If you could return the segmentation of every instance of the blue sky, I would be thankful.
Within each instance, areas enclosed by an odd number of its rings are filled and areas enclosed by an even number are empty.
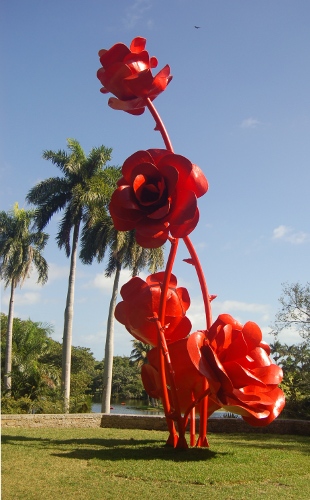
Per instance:
[[[101,94],[96,72],[99,67],[97,51],[121,41],[128,45],[135,36],[147,38],[147,51],[158,58],[158,70],[168,63],[174,77],[167,90],[154,101],[169,133],[175,152],[184,155],[202,168],[210,184],[208,193],[199,200],[200,222],[191,236],[203,265],[210,293],[218,295],[213,304],[213,317],[222,312],[230,313],[242,322],[256,321],[262,328],[266,342],[273,340],[268,333],[278,308],[283,282],[309,282],[310,219],[309,215],[310,155],[310,3],[306,0],[125,0],[110,2],[101,0],[12,0],[2,3],[1,16],[1,143],[0,182],[1,210],[10,210],[16,201],[26,209],[25,197],[30,188],[42,179],[58,175],[60,171],[41,157],[44,149],[66,149],[66,138],[77,138],[86,152],[102,144],[113,149],[112,165],[121,165],[127,157],[137,150],[164,146],[159,133],[154,131],[153,118],[147,113],[138,117],[110,109],[107,104],[108,97]],[[35,273],[16,293],[15,316],[53,324],[53,338],[61,342],[69,263],[64,253],[58,250],[55,240],[58,222],[55,218],[45,230],[51,235],[45,255],[50,267],[48,283],[43,287],[36,285]],[[79,263],[76,284],[73,344],[90,348],[97,359],[103,359],[107,315],[112,282],[103,277],[104,263],[85,266]],[[181,261],[189,255],[181,244],[174,270],[180,285],[188,287],[192,303],[189,312],[194,329],[205,328],[199,287],[192,267]],[[115,355],[130,355],[132,338],[121,325],[115,324]],[[8,313],[8,291],[2,288],[1,311]],[[283,335],[282,340],[291,343],[299,341],[299,337],[291,332]],[[123,272],[122,283],[129,279],[128,272]]]

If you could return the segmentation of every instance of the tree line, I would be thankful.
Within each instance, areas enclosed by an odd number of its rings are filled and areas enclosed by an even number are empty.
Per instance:
[[[20,209],[17,202],[11,212],[0,212],[0,277],[11,290],[6,337],[6,349],[3,387],[7,398],[11,396],[12,384],[12,345],[14,306],[14,292],[17,285],[22,285],[34,265],[38,272],[38,282],[45,283],[48,279],[48,264],[42,254],[48,240],[48,235],[43,231],[55,214],[59,212],[63,214],[56,237],[58,247],[65,250],[66,255],[70,260],[67,297],[65,306],[62,351],[61,391],[63,400],[63,412],[69,412],[70,406],[72,339],[74,307],[74,294],[77,257],[85,264],[91,264],[94,259],[101,263],[108,251],[108,262],[105,272],[107,278],[114,273],[114,282],[107,324],[103,386],[102,411],[109,413],[112,383],[114,315],[121,269],[129,268],[134,277],[145,267],[152,273],[163,266],[163,249],[145,249],[136,244],[133,231],[125,232],[115,230],[108,209],[111,196],[121,175],[120,167],[108,165],[113,150],[102,146],[92,149],[87,157],[78,141],[74,139],[68,139],[68,150],[44,151],[43,158],[50,161],[60,170],[62,175],[46,179],[32,188],[26,196],[26,200],[36,208],[30,210]],[[78,256],[78,244],[80,240],[81,250]]]
[[[50,325],[32,321],[31,319],[23,320],[14,317],[13,324],[12,347],[12,372],[11,398],[2,397],[2,413],[63,413],[63,400],[61,392],[62,348],[61,344],[51,338],[52,329]],[[103,382],[104,360],[99,362],[94,357],[89,348],[72,346],[70,413],[76,413],[91,412],[92,403],[101,399]],[[131,399],[147,399],[142,383],[140,373],[140,365],[137,361],[137,350],[133,347],[133,356],[115,356],[113,362],[113,372],[111,392],[112,398]],[[1,380],[4,376],[6,335],[8,316],[1,312]]]

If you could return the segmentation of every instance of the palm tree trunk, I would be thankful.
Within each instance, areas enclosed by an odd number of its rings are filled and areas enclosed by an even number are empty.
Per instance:
[[[15,280],[12,278],[11,286],[11,290],[9,306],[8,319],[6,338],[5,366],[4,381],[4,389],[7,396],[11,396],[11,382],[12,360],[12,345],[13,329],[14,307]]]
[[[105,347],[104,369],[103,378],[103,384],[102,405],[101,409],[102,413],[110,413],[111,392],[112,388],[113,359],[114,343],[114,315],[116,304],[117,297],[118,293],[119,282],[121,270],[121,263],[117,262],[116,270],[114,279],[112,295],[110,303],[108,319],[107,324],[107,331]]]
[[[77,252],[79,233],[79,222],[74,227],[71,256],[70,265],[70,271],[69,276],[67,298],[64,316],[64,329],[63,336],[62,359],[62,387],[64,410],[65,413],[69,413],[70,397],[71,358],[72,337],[73,319],[73,314],[75,283],[76,270]]]

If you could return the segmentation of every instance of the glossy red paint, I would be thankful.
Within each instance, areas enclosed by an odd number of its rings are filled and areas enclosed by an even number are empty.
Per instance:
[[[266,426],[279,415],[285,404],[284,394],[278,386],[282,379],[282,369],[271,360],[269,346],[263,342],[260,328],[253,321],[242,325],[228,314],[221,314],[213,324],[211,302],[217,296],[209,294],[204,274],[196,251],[188,236],[197,225],[199,218],[197,199],[208,191],[208,182],[202,170],[183,156],[175,154],[167,131],[153,103],[154,99],[165,90],[172,78],[168,64],[154,77],[151,70],[158,65],[156,57],[150,57],[145,49],[146,39],[136,36],[129,47],[119,42],[108,50],[100,50],[99,55],[102,66],[98,71],[97,75],[103,86],[101,92],[115,94],[107,103],[113,108],[139,116],[147,107],[155,121],[155,130],[160,132],[166,149],[151,149],[136,152],[126,159],[122,168],[122,176],[112,197],[109,207],[115,228],[120,231],[135,230],[136,243],[145,248],[158,248],[169,240],[170,246],[165,271],[151,275],[145,281],[135,276],[121,288],[122,301],[116,306],[115,316],[136,339],[153,346],[148,355],[148,364],[143,365],[141,375],[145,389],[151,397],[161,399],[164,407],[169,434],[167,445],[187,449],[186,426],[190,417],[190,446],[208,446],[207,433],[207,419],[215,410],[222,408],[241,415],[244,420],[255,426]],[[177,286],[177,279],[172,273],[180,237],[184,242],[190,256],[182,260],[194,267],[200,285],[205,312],[206,328],[190,334],[191,323],[186,314],[191,302],[186,288]],[[200,413],[199,433],[196,441],[195,413]]]
[[[213,399],[223,408],[228,411],[239,414],[250,424],[256,426],[268,425],[279,415],[285,404],[284,392],[278,388],[283,376],[282,369],[271,360],[269,346],[262,341],[262,334],[258,325],[252,322],[248,322],[243,326],[227,314],[221,314],[208,332],[195,332],[188,338],[189,352],[191,359],[200,372],[208,379],[218,380],[220,384],[219,390],[211,392]],[[201,345],[201,337],[205,335],[205,340]]]
[[[129,48],[122,43],[117,43],[108,50],[104,49],[99,51],[100,62],[102,66],[97,72],[97,76],[103,86],[101,90],[102,93],[111,93],[116,96],[109,99],[108,103],[111,108],[118,110],[122,110],[135,115],[139,115],[143,113],[146,105],[146,99],[154,100],[160,93],[164,91],[172,78],[168,64],[155,76],[152,75],[152,68],[157,67],[158,62],[155,57],[149,57],[148,53],[145,49],[146,39],[141,37],[137,37],[133,39]]]
[[[136,239],[138,244],[146,248],[154,248],[162,246],[170,235],[175,238],[185,237],[196,227],[199,217],[199,211],[197,205],[197,199],[208,191],[208,182],[200,168],[184,157],[163,149],[151,149],[146,151],[139,151],[135,153],[126,160],[122,168],[122,177],[118,182],[118,187],[112,196],[109,208],[116,229],[121,231],[136,230]]]
[[[164,273],[160,272],[147,277],[145,281],[138,277],[133,278],[121,288],[120,293],[124,301],[118,303],[116,307],[115,314],[116,319],[121,323],[125,325],[126,329],[137,339],[143,342],[154,346],[157,345],[158,330],[156,320],[158,318]],[[168,344],[187,336],[191,329],[191,323],[186,314],[190,304],[190,299],[187,290],[182,287],[177,287],[177,280],[175,276],[171,274],[167,296],[165,318],[164,335]]]

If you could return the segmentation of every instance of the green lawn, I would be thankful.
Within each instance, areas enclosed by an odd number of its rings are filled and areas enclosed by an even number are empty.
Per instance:
[[[106,429],[3,429],[2,436],[2,500],[27,499],[103,500],[108,499],[121,500],[144,499],[148,500],[183,499],[191,498],[208,500],[251,499],[295,499],[310,499],[310,466],[309,453],[310,437],[248,434],[239,435],[209,434],[210,448],[182,451],[164,447],[167,432],[134,430]]]

